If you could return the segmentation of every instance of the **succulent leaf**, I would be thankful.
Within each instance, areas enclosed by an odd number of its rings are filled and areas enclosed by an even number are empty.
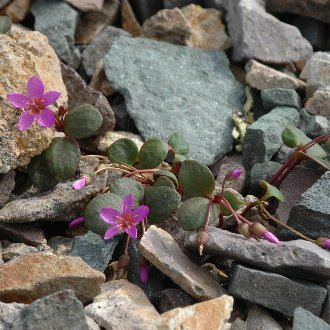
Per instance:
[[[183,133],[179,131],[176,131],[169,137],[168,144],[174,149],[176,153],[178,153],[182,155],[186,155],[189,151],[189,146],[187,142],[184,138]]]
[[[140,149],[138,158],[140,167],[144,169],[156,168],[158,166],[163,162],[167,154],[168,149],[168,145],[159,139],[154,138],[145,142]]]
[[[282,202],[286,201],[282,193],[279,189],[274,186],[263,180],[259,180],[259,184],[265,191],[265,193],[261,199],[262,200],[264,201],[269,199],[270,198],[274,197],[275,198]]]
[[[231,206],[235,211],[244,206],[245,204],[243,197],[241,198],[239,198],[239,196],[230,190],[224,190],[223,196],[225,197]],[[221,205],[220,209],[223,216],[227,216],[231,215],[231,212],[225,206]]]
[[[115,162],[120,162],[132,165],[137,162],[138,158],[138,152],[139,154],[138,148],[135,142],[128,138],[121,138],[112,143],[108,149],[108,157],[110,161]]]

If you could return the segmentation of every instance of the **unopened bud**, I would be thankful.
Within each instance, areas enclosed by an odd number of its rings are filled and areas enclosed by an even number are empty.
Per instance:
[[[72,188],[73,186],[73,189],[77,190],[81,189],[87,185],[91,182],[91,177],[89,175],[85,175],[81,177],[73,183]]]
[[[258,237],[263,237],[263,236],[267,230],[262,224],[258,223],[254,223],[249,226],[251,231]]]
[[[238,178],[242,173],[243,172],[239,169],[235,169],[233,170],[226,175],[226,179],[230,181],[230,180],[234,180]]]
[[[129,265],[130,261],[130,258],[128,254],[124,254],[120,256],[118,266],[121,268],[125,268]]]
[[[251,234],[250,227],[247,223],[242,223],[240,224],[239,224],[237,229],[239,233],[248,239],[251,238]]]
[[[316,240],[317,245],[321,246],[323,248],[330,250],[330,239],[321,237]]]
[[[197,235],[196,238],[196,242],[199,246],[199,251],[200,255],[202,255],[204,243],[205,245],[208,241],[209,235],[205,230],[200,230]]]

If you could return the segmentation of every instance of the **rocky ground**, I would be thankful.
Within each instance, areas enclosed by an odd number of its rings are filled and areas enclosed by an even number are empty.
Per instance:
[[[83,103],[91,104],[102,114],[103,123],[94,137],[80,141],[83,152],[104,155],[111,144],[121,137],[131,137],[140,147],[145,139],[156,137],[165,140],[179,128],[190,145],[189,157],[210,167],[220,186],[227,172],[239,167],[244,175],[227,185],[242,194],[259,194],[258,179],[270,179],[293,151],[282,143],[281,132],[287,125],[298,127],[312,139],[330,130],[330,1],[304,0],[152,0],[65,0],[0,0],[0,15],[9,16],[14,23],[10,31],[0,36],[0,329],[186,329],[307,330],[330,329],[330,252],[312,243],[299,239],[288,231],[276,229],[281,241],[277,246],[266,241],[247,240],[232,229],[229,218],[226,231],[212,225],[209,231],[210,237],[200,258],[196,245],[196,233],[186,233],[178,226],[176,213],[162,224],[150,226],[140,241],[131,239],[128,248],[131,261],[127,269],[117,267],[124,243],[120,235],[106,241],[83,224],[70,229],[67,223],[84,212],[86,204],[103,190],[112,178],[102,174],[91,184],[80,190],[72,190],[72,181],[59,183],[51,190],[41,192],[28,181],[26,167],[34,156],[39,155],[58,134],[54,129],[42,129],[35,125],[21,133],[17,128],[18,112],[7,101],[7,93],[24,93],[28,78],[38,75],[48,89],[62,92],[58,103],[72,108]],[[330,237],[330,172],[308,161],[294,169],[280,187],[287,201],[279,205],[275,214],[300,232],[313,238]],[[141,255],[151,264],[149,281],[142,283],[139,276],[139,259]],[[99,165],[98,159],[81,159],[78,172],[85,173]],[[244,114],[243,126],[232,119],[232,112]],[[253,114],[254,123],[248,119]],[[249,124],[244,135],[245,124]]]

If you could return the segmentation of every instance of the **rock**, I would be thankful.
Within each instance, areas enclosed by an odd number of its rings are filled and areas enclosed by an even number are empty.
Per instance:
[[[15,171],[12,170],[7,173],[3,175],[0,175],[0,208],[1,208],[7,203],[10,198],[10,195],[14,189],[15,185]]]
[[[299,79],[280,71],[274,69],[252,59],[247,62],[245,68],[247,73],[246,76],[246,81],[249,86],[255,88],[259,90],[277,88],[291,89],[298,90],[305,90],[306,86],[305,82]]]
[[[270,110],[278,106],[283,106],[295,108],[298,110],[301,108],[301,102],[299,94],[293,89],[275,88],[271,89],[265,89],[261,91],[261,98],[263,102],[263,106],[265,110]]]
[[[226,6],[227,12],[226,19],[228,23],[228,30],[233,43],[233,57],[234,61],[244,61],[253,58],[262,62],[275,63],[281,63],[294,62],[307,59],[312,55],[313,49],[307,40],[301,36],[301,34],[297,28],[291,25],[282,22],[273,16],[267,13],[261,1],[255,0],[240,0],[238,1],[228,1]]]
[[[104,0],[104,4],[101,11],[96,11],[87,13],[82,16],[79,20],[75,35],[75,43],[84,45],[88,44],[92,41],[94,37],[98,35],[105,27],[114,23],[118,15],[120,4],[120,0]]]
[[[282,145],[278,151],[273,158],[274,162],[282,164],[293,154],[294,149],[289,147],[285,145]]]
[[[330,1],[328,0],[321,1],[317,0],[285,0],[287,1],[279,0],[266,0],[267,6],[267,10],[271,11],[278,13],[292,13],[304,16],[311,17],[326,23],[330,23]]]
[[[100,164],[100,159],[97,158],[92,156],[93,157],[89,157],[90,155],[87,157],[89,158],[81,158],[79,163],[79,167],[78,167],[80,175],[82,175],[86,174],[91,175],[99,168]]]
[[[329,281],[326,287],[328,292],[326,299],[324,303],[322,313],[321,315],[323,320],[329,324],[330,324],[330,281]]]
[[[261,117],[246,129],[245,142],[243,146],[243,163],[246,169],[249,170],[257,163],[262,163],[270,160],[283,144],[281,136],[283,130],[288,126],[299,126],[299,113],[295,108],[287,107],[276,107],[267,114]]]
[[[249,301],[280,312],[289,317],[293,316],[294,310],[298,307],[302,307],[316,315],[319,315],[326,295],[326,289],[318,285],[309,282],[294,280],[274,273],[270,273],[254,269],[247,268],[237,264],[232,271],[228,292],[235,297]]]
[[[94,320],[87,316],[86,315],[87,324],[89,328],[89,330],[101,330],[101,329],[98,325]]]
[[[0,8],[2,8],[10,2],[12,0],[0,0]]]
[[[152,325],[157,329],[171,330],[182,329],[222,329],[225,324],[230,318],[234,302],[233,298],[227,295],[223,295],[222,297],[213,299],[182,308],[176,308],[167,312],[162,314],[159,318],[154,321]]]
[[[103,134],[104,133],[113,130],[115,125],[115,117],[110,105],[105,96],[102,93],[94,91],[91,87],[87,86],[85,82],[75,70],[61,63],[62,76],[68,92],[68,103],[69,111],[78,106],[85,103],[89,104],[96,108],[101,114],[103,118],[103,122],[101,127],[98,130],[95,135]]]
[[[301,109],[300,112],[301,119],[299,127],[307,136],[313,139],[323,134],[328,132],[330,129],[330,117],[326,117],[315,115],[310,115],[305,109]]]
[[[124,280],[116,280],[102,284],[102,293],[95,298],[92,304],[88,305],[85,309],[86,314],[97,322],[98,325],[106,329],[118,329],[127,330],[134,329],[138,330],[143,329],[150,329],[150,321],[159,316],[159,315],[155,308],[151,304],[143,292],[139,287]]]
[[[203,4],[201,0],[163,0],[163,2],[164,8],[169,9],[175,8],[176,7],[180,8],[191,4],[192,3],[198,4],[201,5]]]
[[[30,4],[30,0],[12,0],[8,5],[1,9],[0,14],[0,15],[4,15],[9,17],[13,22],[21,22],[25,18],[29,11]]]
[[[55,236],[51,238],[50,238],[47,243],[50,248],[54,251],[54,254],[63,255],[67,255],[71,251],[74,239],[74,238],[67,237],[61,236]]]
[[[13,329],[13,324],[17,316],[22,309],[26,306],[25,304],[13,303],[6,303],[0,302],[0,328],[3,330],[9,330]]]
[[[297,307],[294,312],[293,323],[292,330],[307,330],[311,329],[326,330],[330,330],[330,325],[314,315],[314,314],[305,309],[301,307]]]
[[[298,202],[291,210],[287,224],[300,232],[313,238],[324,237],[330,237],[330,210],[328,206],[330,203],[330,192],[329,188],[330,180],[330,171],[327,171],[321,178],[302,194]]]
[[[162,2],[158,0],[134,0],[131,2],[134,11],[136,15],[139,22],[142,23],[148,18],[150,17],[160,10],[163,9],[162,4]]]
[[[139,131],[144,138],[158,137],[166,141],[175,129],[181,129],[190,146],[190,152],[188,157],[209,165],[213,163],[231,149],[232,138],[231,133],[232,128],[231,113],[235,111],[240,111],[243,105],[244,99],[242,86],[234,79],[228,67],[228,60],[223,52],[212,50],[203,50],[173,45],[140,38],[130,38],[118,37],[113,43],[109,52],[105,58],[105,69],[108,79],[113,87],[124,95],[128,112],[134,121]],[[201,130],[207,127],[207,134],[200,138]]]
[[[152,225],[143,236],[140,242],[140,250],[144,257],[170,278],[185,291],[190,295],[198,300],[205,300],[214,298],[223,295],[225,291],[206,270],[199,267],[187,258],[172,237],[165,231]]]
[[[77,9],[83,12],[96,11],[101,11],[102,9],[103,4],[104,0],[82,0],[84,1],[78,0],[64,0],[68,3]]]
[[[34,28],[48,37],[49,42],[61,60],[74,68],[78,68],[80,61],[80,54],[78,50],[74,48],[74,35],[78,19],[78,12],[66,3],[62,1],[52,0],[48,0],[46,4],[43,0],[36,0],[31,7],[31,11],[35,18],[35,23]]]
[[[37,32],[26,31],[13,27],[9,33],[0,35],[0,74],[1,78],[0,89],[0,136],[2,137],[0,143],[0,173],[7,173],[10,169],[14,169],[18,166],[23,166],[27,165],[32,157],[39,154],[48,147],[54,135],[53,129],[46,129],[42,128],[38,125],[34,125],[29,129],[22,132],[18,130],[18,118],[21,112],[15,110],[6,99],[7,93],[26,93],[26,84],[29,78],[36,75],[40,77],[44,83],[46,92],[52,90],[61,92],[61,96],[57,104],[62,104],[67,102],[67,93],[61,77],[59,62],[55,53],[48,43],[46,37]]]
[[[305,108],[307,112],[314,115],[318,115],[330,118],[330,86],[327,87],[318,89],[313,95],[312,97],[308,99],[305,105]]]
[[[90,87],[97,91],[101,92],[104,96],[109,97],[115,94],[116,92],[110,85],[106,77],[104,69],[104,60],[102,59],[97,62],[97,63],[95,67],[94,73],[89,84]]]
[[[74,238],[72,249],[69,255],[81,257],[89,266],[103,273],[107,267],[110,262],[112,258],[113,253],[121,237],[118,235],[110,240],[106,241],[100,236],[90,231],[88,233],[82,236],[78,236]]]
[[[45,245],[41,245],[38,247],[34,247],[28,246],[23,243],[12,243],[4,249],[3,248],[2,255],[2,259],[6,262],[7,262],[13,259],[16,259],[23,256],[28,255],[35,253],[52,254],[54,254],[52,250],[49,246]]]
[[[208,7],[213,8],[223,11],[227,10],[225,9],[226,1],[228,0],[204,0],[204,2],[207,6]]]
[[[196,300],[181,290],[176,288],[170,288],[164,290],[161,295],[161,301],[160,299],[159,309],[160,313],[164,313],[170,310],[175,309],[180,307],[184,307],[192,305],[196,302]]]
[[[97,62],[105,56],[108,52],[111,46],[113,41],[116,37],[123,36],[129,37],[130,35],[129,33],[121,29],[112,26],[108,26],[96,37],[93,40],[87,47],[82,54],[82,62],[85,69],[87,75],[92,76],[94,72]]]
[[[137,37],[142,35],[142,28],[136,17],[130,4],[128,0],[122,0],[121,7],[122,28],[133,36],[133,37]]]
[[[0,222],[17,223],[39,221],[37,220],[54,221],[69,221],[75,218],[79,214],[84,211],[86,204],[101,191],[105,188],[106,175],[98,176],[94,182],[80,190],[74,190],[72,187],[72,182],[62,183],[57,184],[53,190],[48,194],[36,195],[38,196],[22,199],[16,199],[6,204],[0,211]]]
[[[258,329],[263,330],[281,330],[283,329],[280,324],[271,317],[266,310],[262,308],[257,305],[253,305],[249,311],[248,314],[246,321],[246,330],[254,330]]]
[[[297,240],[286,242],[280,242],[280,244],[273,244],[264,240],[258,242],[253,239],[246,239],[241,235],[232,233],[218,228],[209,227],[209,238],[208,242],[204,247],[205,253],[219,257],[224,258],[232,259],[242,263],[251,265],[268,271],[309,280],[322,280],[330,278],[330,256],[328,252],[315,244],[304,240]],[[198,248],[195,241],[196,237],[196,232],[186,237],[185,247],[197,251]]]

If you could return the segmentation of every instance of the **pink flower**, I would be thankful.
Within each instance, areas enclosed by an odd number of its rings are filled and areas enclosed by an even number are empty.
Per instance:
[[[86,175],[81,177],[72,184],[73,189],[78,190],[82,189],[84,187],[89,184],[91,180],[90,176]]]
[[[226,175],[226,179],[230,181],[233,180],[237,179],[242,173],[243,172],[239,169],[235,169],[233,170]]]
[[[133,194],[129,194],[124,198],[122,203],[120,212],[113,208],[101,208],[100,215],[103,220],[112,225],[107,230],[104,237],[105,240],[110,239],[121,231],[124,230],[128,235],[134,239],[138,238],[137,237],[137,230],[136,226],[148,215],[149,211],[148,206],[143,205],[138,207],[134,210],[132,210],[134,202]]]
[[[330,250],[330,239],[328,238],[321,237],[316,240],[316,244],[317,244],[323,248]]]
[[[44,94],[44,85],[40,78],[36,76],[29,78],[27,85],[27,95],[15,93],[8,94],[7,97],[8,101],[14,106],[24,110],[19,119],[19,130],[23,131],[30,127],[35,119],[41,127],[52,127],[55,121],[54,116],[52,112],[48,107],[58,99],[61,93],[56,91],[50,91]]]
[[[278,238],[264,227],[262,224],[258,223],[254,223],[250,225],[250,229],[251,231],[256,237],[265,239],[266,240],[272,243],[277,244],[280,242]]]
[[[273,234],[270,231],[266,231],[262,237],[264,237],[262,238],[272,243],[277,244],[279,243],[279,239]]]
[[[69,226],[70,230],[71,229],[76,226],[77,226],[85,221],[85,217],[84,216],[80,216],[76,218],[71,221],[68,226]]]
[[[148,280],[149,279],[150,267],[147,261],[142,257],[140,257],[139,264],[139,273],[140,279],[142,283],[146,283]]]

